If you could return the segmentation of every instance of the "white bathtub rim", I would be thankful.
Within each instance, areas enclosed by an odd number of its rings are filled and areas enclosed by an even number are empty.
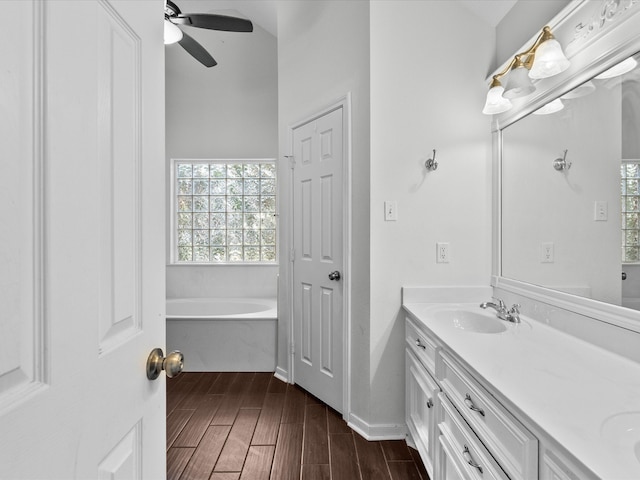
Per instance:
[[[228,303],[253,303],[264,304],[270,308],[256,312],[218,315],[215,315],[203,313],[202,315],[186,314],[171,314],[167,313],[166,318],[167,321],[202,320],[214,320],[218,321],[225,320],[231,321],[244,319],[261,320],[277,320],[277,299],[273,297],[182,297],[166,298],[167,308],[170,303],[185,302],[191,302],[195,303],[199,302]]]

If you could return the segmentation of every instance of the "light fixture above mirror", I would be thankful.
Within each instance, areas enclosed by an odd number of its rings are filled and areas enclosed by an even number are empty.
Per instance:
[[[504,112],[512,108],[512,103],[508,98],[502,97],[505,90],[498,79],[494,77],[488,93],[485,105],[482,112],[485,114],[495,114]]]
[[[515,62],[510,71],[503,95],[506,98],[513,99],[522,97],[534,92],[535,88],[529,76],[529,71],[521,55],[517,55],[515,58]]]
[[[564,71],[570,66],[570,62],[566,57],[559,42],[554,37],[549,26],[545,26],[533,44],[529,49],[514,56],[513,60],[500,72],[493,77],[483,112],[485,114],[503,113],[512,107],[510,100],[528,95],[535,91],[535,87],[530,79],[539,79],[551,77]],[[508,74],[506,87],[502,87],[500,79]]]

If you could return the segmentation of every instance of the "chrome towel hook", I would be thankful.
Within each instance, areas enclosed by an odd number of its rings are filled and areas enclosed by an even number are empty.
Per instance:
[[[558,171],[567,170],[569,170],[572,164],[572,163],[567,161],[566,158],[568,150],[565,149],[564,152],[563,158],[559,158],[555,159],[553,164],[554,168]]]
[[[433,170],[434,171],[438,168],[438,164],[435,159],[436,157],[436,151],[437,150],[433,149],[433,156],[425,162],[425,166],[429,171]]]

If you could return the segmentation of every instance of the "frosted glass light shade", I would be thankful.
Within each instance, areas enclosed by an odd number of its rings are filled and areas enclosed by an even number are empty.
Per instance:
[[[538,115],[545,115],[549,114],[554,113],[563,109],[564,105],[560,98],[558,98],[541,107],[541,108],[532,113]]]
[[[634,69],[637,65],[637,61],[632,57],[630,57],[625,60],[619,63],[597,76],[595,78],[600,80],[605,79],[611,78],[625,74]]]
[[[570,62],[563,53],[562,48],[559,42],[552,38],[541,43],[536,50],[534,56],[534,62],[528,76],[533,79],[538,79],[547,78],[558,74],[564,71],[570,66]]]
[[[503,96],[508,99],[512,99],[525,96],[536,90],[528,75],[527,67],[521,66],[510,71],[509,74],[508,79]]]
[[[175,25],[168,20],[164,20],[164,44],[166,45],[176,43],[182,39],[183,35],[182,31]]]
[[[481,113],[489,115],[501,113],[508,110],[512,108],[512,104],[509,99],[503,97],[504,87],[500,85],[492,87],[488,92],[485,105]]]

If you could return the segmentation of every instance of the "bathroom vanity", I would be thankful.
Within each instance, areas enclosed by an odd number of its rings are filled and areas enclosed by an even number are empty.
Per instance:
[[[406,320],[406,418],[408,429],[432,479],[501,479],[522,480],[593,479],[640,479],[640,403],[640,364],[569,335],[523,314],[520,324],[498,319],[494,312],[480,309],[479,304],[491,298],[491,288],[448,288],[403,288],[403,304]]]
[[[620,271],[640,264],[640,199],[640,0],[574,0],[548,24],[571,62],[567,71],[535,81],[532,93],[512,98],[512,109],[493,116],[493,259],[491,284],[485,287],[403,288],[406,343],[406,423],[432,480],[471,479],[550,480],[640,480],[640,314],[621,287]],[[498,319],[495,311],[480,309],[480,303],[504,301],[507,306],[520,303],[520,324]],[[562,100],[564,108],[551,113],[543,107]],[[635,70],[618,69],[630,60]]]

